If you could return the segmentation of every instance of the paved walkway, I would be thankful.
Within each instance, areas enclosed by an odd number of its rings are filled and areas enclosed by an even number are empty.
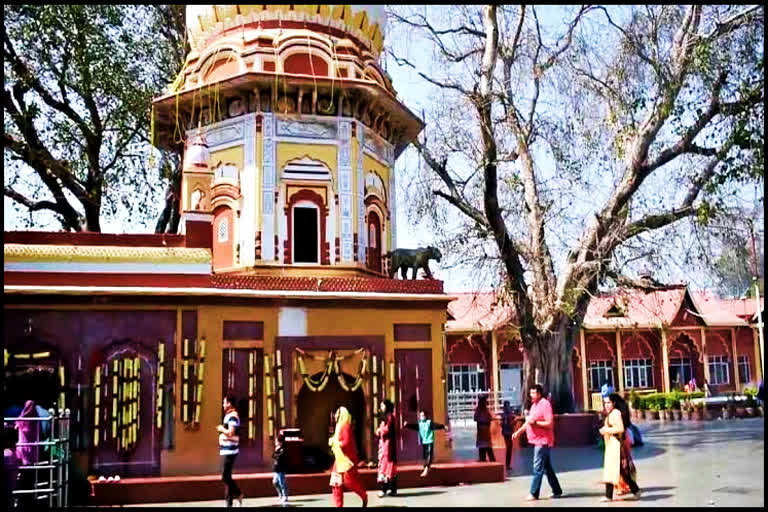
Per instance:
[[[599,507],[668,506],[717,507],[730,506],[765,507],[764,480],[764,418],[738,420],[719,420],[704,422],[645,423],[640,425],[646,445],[633,451],[638,473],[638,481],[644,493],[640,501],[619,501],[604,504],[598,502],[605,488],[598,483],[602,475],[602,451],[595,447],[557,448],[553,451],[553,462],[565,494],[560,500],[545,499],[550,491],[545,479],[541,493],[542,501],[530,503],[524,501],[530,483],[532,448],[526,448],[514,453],[515,461],[506,482],[448,487],[432,487],[401,490],[397,497],[378,498],[376,490],[369,492],[369,506],[424,506],[437,507],[516,506]],[[293,507],[332,507],[330,494],[291,497]],[[244,499],[243,506],[276,506],[276,498]],[[224,506],[223,501],[167,503],[162,506]],[[351,493],[345,493],[345,506],[359,506],[360,499]],[[457,441],[463,437],[457,432]]]

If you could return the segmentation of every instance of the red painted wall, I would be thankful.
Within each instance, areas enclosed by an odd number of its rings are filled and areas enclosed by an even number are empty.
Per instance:
[[[213,233],[213,265],[215,270],[222,268],[230,267],[234,265],[234,217],[232,209],[228,207],[220,207],[214,212]],[[225,218],[228,223],[228,234],[226,242],[220,243],[218,240],[218,235],[219,225]]]

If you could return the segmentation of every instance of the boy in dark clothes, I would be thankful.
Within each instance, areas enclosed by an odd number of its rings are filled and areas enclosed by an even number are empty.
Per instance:
[[[419,414],[419,419],[417,423],[410,423],[404,422],[403,427],[418,431],[419,437],[419,441],[422,446],[424,462],[424,468],[420,476],[424,477],[428,474],[434,455],[434,430],[446,429],[445,425],[434,422],[429,418],[427,411],[421,410]]]
[[[276,446],[272,456],[274,460],[273,465],[274,474],[273,479],[273,483],[277,491],[282,505],[286,505],[288,502],[288,493],[285,474],[286,458],[284,447],[284,435],[281,431],[276,438]]]

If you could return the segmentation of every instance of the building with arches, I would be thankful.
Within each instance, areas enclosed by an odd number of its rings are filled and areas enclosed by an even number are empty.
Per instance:
[[[183,154],[180,233],[163,235],[16,232],[4,233],[5,361],[22,373],[30,366],[54,375],[55,387],[49,400],[74,410],[73,430],[81,433],[74,453],[78,465],[86,474],[134,476],[210,474],[219,471],[215,426],[220,423],[222,395],[234,391],[242,421],[240,470],[268,467],[278,429],[299,426],[305,438],[307,464],[322,468],[333,407],[348,404],[357,423],[358,448],[364,460],[375,460],[375,414],[383,398],[393,398],[402,417],[414,422],[419,407],[429,409],[437,421],[445,423],[443,328],[448,300],[441,281],[388,279],[385,254],[395,248],[396,159],[424,126],[398,99],[388,76],[379,64],[385,28],[382,6],[314,5],[247,6],[188,5],[187,26],[192,49],[177,80],[152,105],[152,143]],[[399,447],[404,461],[421,456],[414,432],[406,431]],[[451,450],[440,431],[438,459],[450,459]]]
[[[606,380],[619,392],[667,391],[684,386],[693,376],[700,388],[706,380],[712,392],[720,393],[741,391],[747,385],[754,386],[762,379],[763,371],[757,324],[757,306],[754,299],[722,299],[706,291],[691,291],[682,283],[651,292],[624,289],[592,298],[573,348],[572,363],[572,382],[574,399],[578,410],[601,409],[601,400],[594,404],[592,398]],[[449,413],[454,407],[451,398],[469,394],[490,394],[519,406],[525,399],[522,371],[525,358],[525,351],[515,328],[515,314],[508,305],[498,303],[495,292],[458,294],[448,307],[448,320],[446,324]],[[461,410],[458,398],[454,409]]]

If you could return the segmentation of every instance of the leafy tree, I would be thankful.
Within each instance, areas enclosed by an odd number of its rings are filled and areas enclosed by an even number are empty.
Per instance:
[[[414,70],[437,97],[424,141],[414,144],[426,165],[409,188],[415,220],[429,213],[439,244],[462,261],[500,270],[502,294],[517,310],[518,331],[528,355],[524,371],[527,386],[537,378],[551,391],[557,411],[572,411],[571,354],[589,299],[608,278],[618,284],[652,289],[661,285],[652,278],[631,278],[632,271],[654,263],[653,248],[673,237],[686,222],[703,226],[740,199],[737,191],[743,184],[763,181],[763,12],[761,7],[650,6],[632,7],[573,7],[561,23],[562,11],[541,15],[541,6],[488,6],[429,9],[403,7],[392,10],[391,57],[400,65]],[[433,67],[418,65],[404,52],[417,46],[416,37],[433,47]]]
[[[165,179],[173,189],[179,159],[164,154],[159,166],[151,165],[152,153],[148,145],[150,124],[149,115],[150,102],[173,78],[184,60],[184,6],[58,5],[5,5],[4,10],[4,160],[6,164],[4,194],[33,212],[53,211],[65,230],[101,231],[101,217],[106,213],[114,216],[122,203],[135,218],[155,214],[156,205],[146,198],[157,194]],[[175,217],[169,212],[157,225],[163,230]],[[154,175],[158,166],[163,176]]]

